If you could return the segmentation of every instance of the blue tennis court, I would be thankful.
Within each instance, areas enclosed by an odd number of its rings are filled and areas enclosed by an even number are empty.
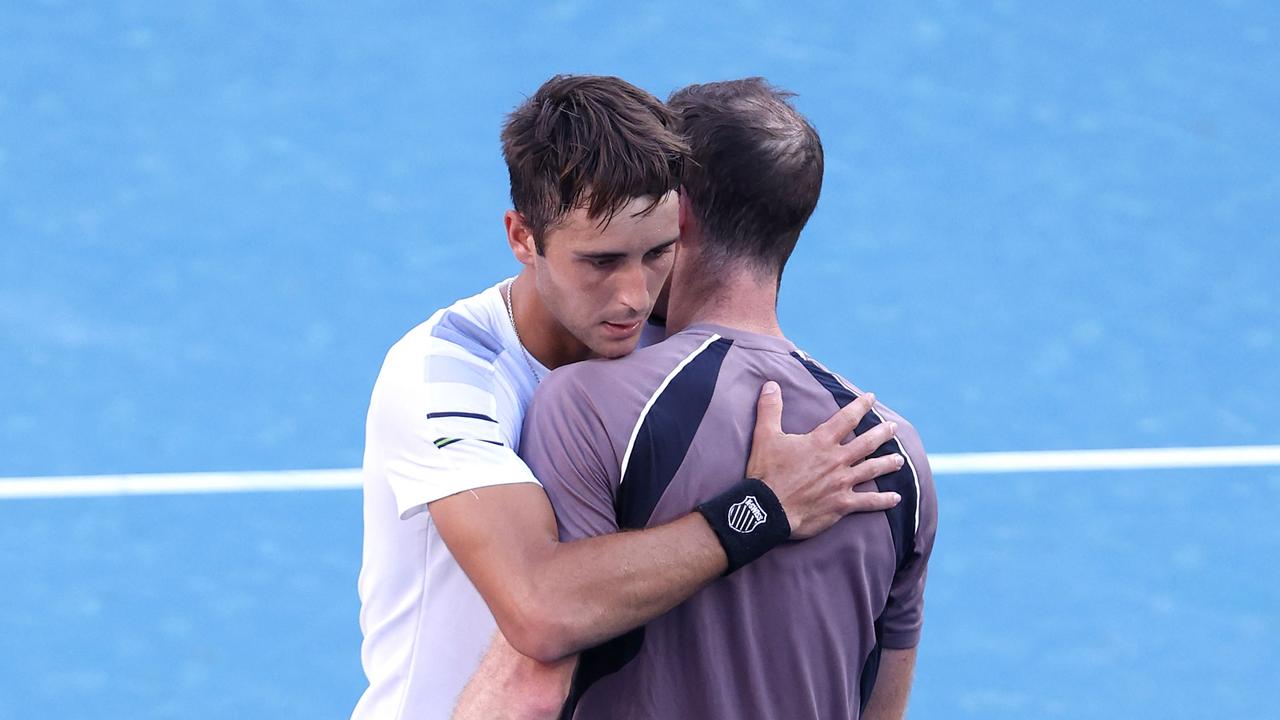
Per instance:
[[[1175,4],[947,2],[603,6],[574,2],[433,7],[410,3],[11,2],[0,8],[0,478],[350,468],[360,463],[367,398],[386,347],[435,309],[516,271],[500,232],[507,185],[496,136],[504,114],[554,72],[616,73],[662,96],[687,83],[760,74],[789,89],[823,136],[828,167],[822,200],[783,279],[782,322],[794,341],[914,421],[931,453],[1280,445],[1280,5],[1244,0]],[[938,475],[940,524],[912,718],[1270,717],[1280,672],[1280,465]],[[347,717],[362,688],[355,584],[361,541],[360,493],[338,490],[0,500],[0,718]]]

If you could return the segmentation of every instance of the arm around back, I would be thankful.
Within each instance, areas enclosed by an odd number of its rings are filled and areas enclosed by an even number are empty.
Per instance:
[[[560,525],[574,541],[560,543],[556,516],[544,491],[531,483],[481,487],[437,499],[428,506],[442,538],[489,606],[506,638],[520,653],[550,662],[632,629],[671,609],[729,568],[725,551],[708,523],[697,511],[662,526],[620,533],[614,509],[614,462],[603,427],[583,399],[586,391],[560,370],[545,380],[526,417],[522,451],[537,472],[551,474],[568,501],[558,508]],[[755,441],[748,467],[763,468],[761,479],[776,489],[788,517],[808,535],[821,531],[850,511],[885,509],[898,501],[893,493],[851,493],[851,487],[897,467],[890,457],[863,460],[885,439],[878,435],[841,444],[869,406],[853,404],[808,435],[788,435],[780,432],[781,396],[777,392],[761,396]],[[492,447],[492,453],[512,453],[507,447]]]
[[[539,486],[524,484],[482,488],[440,499],[429,506],[434,520],[448,547],[489,606],[508,641],[518,652],[548,663],[631,629],[663,613],[723,572],[727,565],[724,552],[704,519],[693,514],[666,525],[641,532],[616,534],[567,543],[558,542],[554,514],[544,492]]]

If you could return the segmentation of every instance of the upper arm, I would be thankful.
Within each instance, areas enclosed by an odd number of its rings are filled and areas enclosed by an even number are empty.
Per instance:
[[[456,560],[477,587],[504,629],[519,621],[521,585],[515,573],[532,553],[546,550],[540,543],[555,542],[554,518],[547,499],[530,470],[509,446],[520,430],[500,426],[492,365],[449,342],[434,338],[425,343],[391,349],[375,387],[369,411],[365,472],[378,472],[393,494],[402,521],[430,508],[433,522]]]
[[[861,716],[864,720],[901,720],[905,715],[910,693],[916,659],[916,648],[900,650],[884,650],[882,654],[875,684],[865,709]]]
[[[535,484],[511,484],[484,487],[451,495],[432,502],[429,507],[433,521],[449,550],[488,605],[503,632],[517,645],[522,645],[522,634],[527,625],[526,616],[536,605],[531,599],[538,563],[551,554],[557,541],[555,519],[545,493]]]
[[[608,477],[591,440],[597,435],[584,429],[587,415],[565,388],[560,374],[554,373],[540,387],[524,419],[521,451],[533,471],[543,474],[546,489],[528,484],[485,487],[444,497],[429,504],[433,520],[451,552],[486,601],[510,643],[531,656],[539,653],[535,650],[562,609],[549,607],[549,598],[564,589],[547,586],[566,579],[556,568],[558,541],[613,532],[617,529]],[[554,513],[548,495],[558,501]]]
[[[505,635],[515,645],[528,653],[546,625],[548,615],[546,583],[558,576],[545,564],[554,561],[558,542],[557,519],[543,487],[530,483],[489,484],[435,499],[429,506],[433,521],[452,554],[488,604]],[[570,536],[581,537],[584,526],[608,532],[615,528],[611,501],[599,463],[578,420],[567,408],[572,407],[557,389],[561,384],[548,379],[539,390],[525,417],[522,450],[535,469],[554,480],[552,486],[562,499],[563,520]],[[456,448],[468,453],[481,453],[494,459],[489,467],[509,467],[513,478],[517,469],[533,480],[531,469],[506,446],[462,442],[445,447],[443,455]],[[480,472],[478,464],[469,472]]]
[[[883,625],[882,643],[884,647],[894,649],[914,648],[919,642],[923,621],[925,588],[928,565],[933,548],[937,525],[937,500],[929,464],[918,436],[909,424],[900,421],[899,438],[904,445],[919,486],[918,499],[918,520],[913,538],[912,549],[906,561],[895,573],[886,606],[881,618]]]
[[[610,438],[601,418],[572,366],[552,373],[540,386],[526,415],[521,439],[521,454],[545,489],[554,508],[561,539],[565,541],[618,532],[619,528],[615,509],[616,467]]]

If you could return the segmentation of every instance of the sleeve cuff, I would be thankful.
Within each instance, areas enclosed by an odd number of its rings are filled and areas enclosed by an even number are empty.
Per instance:
[[[505,453],[500,454],[492,453],[486,444],[471,450],[488,456],[483,463],[458,462],[452,469],[433,471],[427,479],[414,472],[416,466],[398,468],[394,463],[387,467],[387,481],[392,489],[400,519],[406,520],[425,511],[430,502],[459,493],[484,487],[524,483],[540,484],[526,465],[514,454],[504,448]],[[465,443],[459,443],[455,447],[461,454],[469,450],[462,447]]]
[[[897,632],[885,631],[881,636],[881,646],[887,649],[904,650],[914,648],[918,646],[922,631],[918,629]]]
[[[453,488],[438,488],[433,492],[424,494],[420,497],[403,498],[397,493],[396,500],[401,520],[407,520],[427,510],[430,503],[459,493],[486,487],[527,483],[541,485],[533,476],[523,477],[491,478],[485,482],[461,485]]]

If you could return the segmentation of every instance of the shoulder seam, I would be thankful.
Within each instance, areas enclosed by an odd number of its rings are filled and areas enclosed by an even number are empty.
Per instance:
[[[655,403],[675,377],[692,361],[715,342],[722,337],[718,334],[713,334],[680,361],[666,376],[649,398],[643,408],[636,421],[626,447],[619,472],[619,484],[625,479],[634,445],[647,416]]]
[[[900,439],[896,435],[892,438],[912,474],[916,493],[915,501],[913,534],[918,534],[920,522],[921,489],[920,476],[910,453]],[[803,363],[808,361],[832,377],[847,391],[856,397],[857,395],[844,378],[801,351],[797,351],[791,355]],[[881,422],[886,422],[884,416],[879,413],[873,405],[869,411]]]

